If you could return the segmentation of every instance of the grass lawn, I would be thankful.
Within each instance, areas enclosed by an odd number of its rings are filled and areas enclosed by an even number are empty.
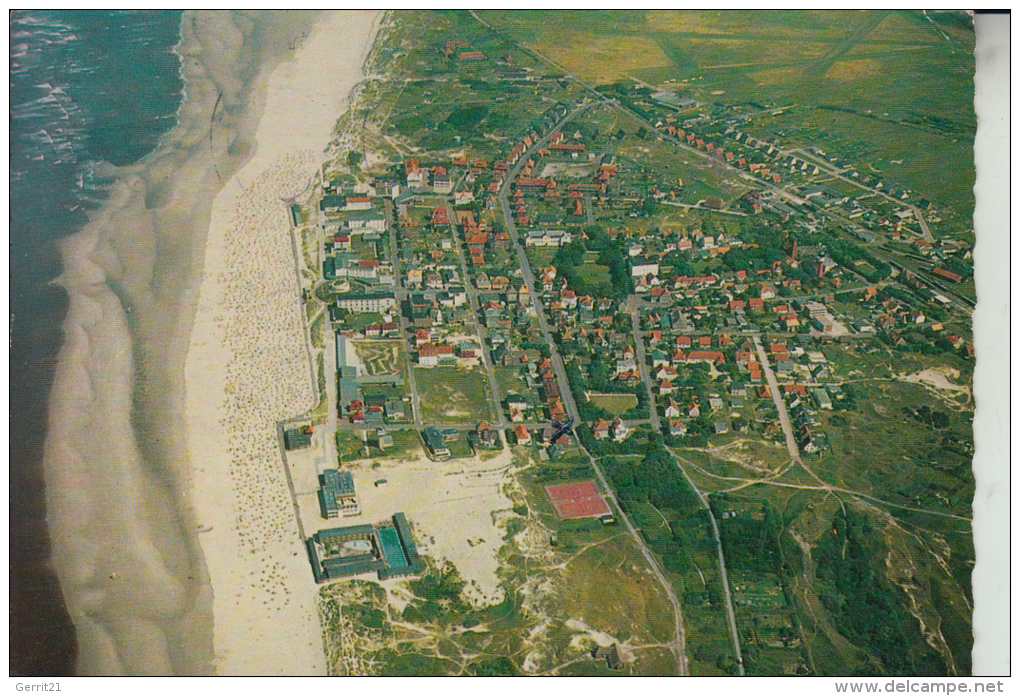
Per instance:
[[[435,367],[429,368],[415,367],[415,374],[423,420],[426,424],[439,423],[475,423],[494,418],[495,411],[492,405],[487,377],[482,371],[475,369],[460,370],[455,367]]]
[[[328,315],[328,311],[322,311],[315,319],[312,323],[309,330],[312,344],[314,348],[322,349],[324,340],[324,328],[326,319]]]
[[[322,351],[316,352],[317,375],[317,379],[319,398],[317,405],[312,409],[311,414],[313,421],[313,425],[322,425],[325,421],[325,417],[328,406],[328,397],[325,382],[324,360]]]
[[[593,263],[589,263],[577,268],[578,278],[586,283],[588,287],[594,287],[604,283],[610,283],[611,281],[608,267],[599,265]]]
[[[346,327],[361,331],[369,324],[378,323],[382,322],[382,314],[377,312],[353,312],[347,314],[344,318],[343,323]]]
[[[589,395],[589,400],[596,406],[603,408],[611,413],[615,416],[618,416],[637,405],[638,401],[636,396],[632,394],[601,394],[593,393]]]
[[[463,458],[470,457],[472,453],[466,432],[460,434],[457,440],[452,442],[447,443],[452,458]]]
[[[523,369],[510,367],[495,367],[496,379],[501,393],[504,397],[508,394],[512,393],[520,395],[526,394],[528,390],[527,384],[522,376]]]
[[[403,430],[391,431],[390,433],[394,441],[394,450],[400,452],[416,453],[422,450],[420,438],[416,431],[409,429],[401,429]]]
[[[375,242],[363,241],[362,237],[358,236],[351,241],[351,250],[362,260],[374,260],[378,258],[377,250],[377,246]]]
[[[557,247],[536,246],[529,246],[526,250],[528,260],[533,269],[537,271],[537,268],[550,265],[558,249]]]
[[[364,458],[366,455],[366,447],[359,431],[345,431],[341,430],[336,432],[336,442],[338,458],[340,462]]]
[[[410,429],[388,430],[393,440],[393,446],[381,450],[375,446],[375,438],[373,433],[369,439],[373,444],[369,446],[369,454],[374,458],[390,458],[399,459],[412,458],[423,451],[420,438],[416,431]]]

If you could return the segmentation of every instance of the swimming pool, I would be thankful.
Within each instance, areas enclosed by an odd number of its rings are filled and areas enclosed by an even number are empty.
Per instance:
[[[392,568],[409,565],[404,553],[396,529],[392,527],[386,527],[378,530],[378,534],[388,566]]]

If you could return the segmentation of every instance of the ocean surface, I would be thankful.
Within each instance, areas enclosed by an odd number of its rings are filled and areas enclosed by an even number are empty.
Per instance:
[[[87,213],[102,206],[116,167],[134,163],[154,150],[160,139],[175,123],[182,96],[179,57],[172,50],[180,39],[180,11],[34,11],[12,11],[10,16],[10,480],[10,675],[74,675],[77,651],[74,630],[50,561],[42,462],[49,399],[67,305],[65,291],[51,283],[61,272],[57,241],[80,230],[88,222]]]

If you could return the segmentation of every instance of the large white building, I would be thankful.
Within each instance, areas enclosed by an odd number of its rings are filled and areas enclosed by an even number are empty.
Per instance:
[[[386,230],[386,221],[385,214],[380,210],[374,209],[345,211],[343,219],[351,230],[355,232],[359,231],[370,230],[382,232]]]
[[[643,278],[650,274],[657,277],[659,272],[659,263],[656,261],[652,261],[646,258],[635,258],[632,263],[631,268],[632,277],[639,278]]]
[[[355,293],[336,297],[336,303],[339,308],[357,312],[383,312],[395,306],[396,302],[392,292],[376,292],[372,293]]]
[[[572,242],[573,239],[571,231],[561,230],[529,230],[525,240],[526,245],[535,246],[560,246]]]

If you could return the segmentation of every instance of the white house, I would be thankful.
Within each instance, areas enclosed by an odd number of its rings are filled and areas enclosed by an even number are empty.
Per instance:
[[[631,269],[632,277],[637,278],[643,278],[649,274],[657,277],[659,272],[659,263],[646,258],[635,258],[632,264]]]

